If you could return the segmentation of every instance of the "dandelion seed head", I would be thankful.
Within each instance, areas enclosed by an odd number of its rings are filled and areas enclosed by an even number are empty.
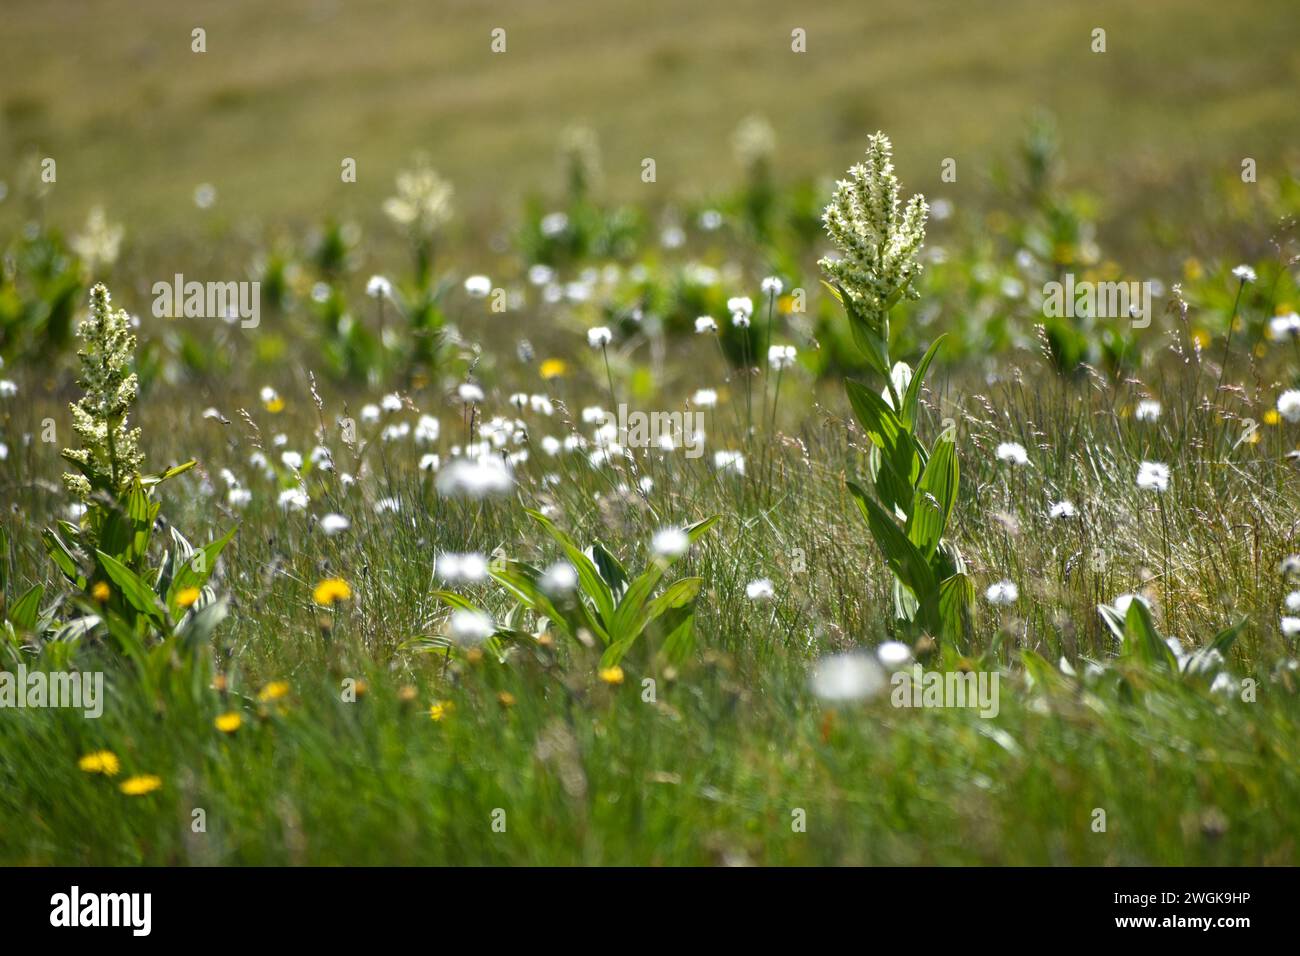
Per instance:
[[[676,558],[686,553],[690,546],[690,540],[686,532],[679,528],[671,527],[661,529],[654,534],[651,544],[652,551],[659,557],[668,558]]]
[[[813,693],[822,700],[839,703],[866,699],[881,693],[888,683],[881,667],[872,657],[860,652],[850,652],[825,657],[816,664],[810,678],[810,686]]]
[[[995,453],[998,460],[1018,466],[1022,466],[1028,464],[1028,455],[1023,445],[1013,442],[1003,442],[998,445]]]
[[[986,601],[995,606],[1007,606],[1013,604],[1018,599],[1019,593],[1017,585],[1012,581],[1004,579],[989,586],[985,593]]]

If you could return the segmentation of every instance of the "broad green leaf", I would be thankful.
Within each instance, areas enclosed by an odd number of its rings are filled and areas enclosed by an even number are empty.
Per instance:
[[[599,542],[594,542],[590,549],[592,561],[601,577],[607,585],[613,598],[616,602],[620,599],[626,588],[629,580],[629,574],[615,556],[611,553]]]
[[[141,481],[146,488],[152,487],[164,481],[182,474],[195,466],[197,462],[192,459],[186,462],[172,466],[160,473],[142,476]]]
[[[124,599],[136,610],[145,615],[161,629],[164,627],[164,609],[152,589],[138,575],[112,556],[102,551],[96,551],[99,562],[107,575],[117,586]]]
[[[943,535],[956,500],[959,480],[959,469],[954,442],[948,437],[937,443],[918,483],[907,526],[908,537],[922,552],[928,561],[934,553]]]
[[[968,636],[970,621],[970,611],[974,604],[975,597],[973,584],[967,574],[959,573],[944,579],[939,585],[938,611],[940,636],[947,641],[963,647]]]
[[[1243,616],[1239,621],[1218,633],[1209,646],[1220,653],[1226,658],[1232,646],[1248,622],[1248,618]]]
[[[471,611],[478,613],[483,613],[479,608],[467,599],[455,592],[443,590],[436,590],[431,593],[434,598],[455,609]]]
[[[44,588],[38,584],[33,586],[8,608],[8,620],[21,630],[30,632],[34,630],[39,616],[39,606],[44,594]]]
[[[830,286],[845,309],[854,342],[872,367],[888,380],[890,373],[890,366],[888,342],[889,331],[887,318],[881,326],[876,326],[859,308],[851,297],[840,286]]]
[[[71,642],[79,640],[88,634],[101,623],[101,618],[97,615],[90,614],[77,618],[62,625],[54,634],[51,640],[55,642]]]
[[[693,611],[684,612],[679,621],[675,621],[663,643],[662,652],[665,658],[671,663],[680,665],[689,657],[693,650],[695,644],[694,633],[694,615]]]
[[[68,580],[80,589],[84,589],[86,585],[86,580],[80,569],[76,557],[60,535],[52,529],[44,529],[41,534],[48,555]]]
[[[1144,601],[1135,598],[1130,603],[1124,618],[1125,645],[1124,650],[1125,655],[1134,657],[1146,664],[1166,668],[1176,674],[1178,670],[1177,660],[1172,650],[1158,630],[1151,615],[1150,610]]]
[[[541,525],[546,532],[559,544],[577,573],[582,591],[595,603],[597,620],[612,635],[611,623],[614,613],[614,604],[612,594],[593,562],[571,539],[548,518],[535,510],[526,509],[526,513]]]
[[[927,350],[914,371],[902,400],[902,408],[900,414],[901,420],[905,427],[914,430],[916,425],[920,394],[924,379],[929,367],[946,335],[946,332],[937,337]]]
[[[231,528],[225,535],[192,553],[189,558],[174,567],[170,584],[166,589],[168,607],[174,617],[180,613],[179,599],[180,593],[188,588],[201,587],[207,582],[215,568],[217,560],[223,550],[235,535],[237,528]]]
[[[891,517],[854,482],[847,484],[866,520],[869,528],[890,569],[913,593],[923,607],[933,599],[936,586],[932,570],[925,558]]]

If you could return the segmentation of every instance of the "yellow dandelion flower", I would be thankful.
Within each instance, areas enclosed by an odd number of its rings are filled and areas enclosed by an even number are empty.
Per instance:
[[[1183,265],[1184,275],[1186,279],[1194,281],[1200,279],[1203,274],[1203,269],[1199,260],[1193,257],[1186,260]]]
[[[329,607],[339,600],[349,600],[351,596],[351,591],[347,582],[340,578],[329,578],[318,583],[314,590],[314,600],[318,605]]]
[[[85,755],[78,762],[79,769],[87,773],[99,773],[108,776],[115,776],[120,771],[120,761],[112,751],[103,750]]]
[[[93,598],[98,602],[103,603],[109,600],[112,591],[106,582],[100,581],[93,586],[91,593]]]
[[[160,777],[150,774],[130,776],[118,786],[122,793],[131,796],[138,796],[145,795],[158,789],[163,785]]]
[[[454,708],[453,702],[436,702],[430,706],[429,715],[433,721],[441,721],[451,713]]]
[[[242,716],[238,713],[233,711],[219,715],[214,721],[214,725],[218,731],[228,734],[232,734],[238,730],[242,724]]]
[[[542,378],[547,380],[566,377],[568,371],[568,367],[567,363],[560,359],[547,359],[540,364],[540,374]]]
[[[501,691],[498,695],[498,701],[501,706],[508,709],[514,705],[517,699],[512,694],[507,691]]]
[[[265,703],[276,701],[282,699],[289,693],[290,687],[287,681],[273,681],[268,683],[259,691],[258,698],[259,701]]]
[[[1279,424],[1280,420],[1280,416],[1276,409],[1270,409],[1264,413],[1263,420],[1264,424],[1274,426]]]
[[[195,587],[189,587],[181,590],[177,596],[177,602],[180,607],[189,608],[197,601],[201,594],[200,589]]]
[[[266,411],[272,414],[277,414],[283,411],[285,407],[285,400],[281,397],[277,395],[263,403]]]
[[[616,665],[608,668],[602,668],[599,672],[599,678],[606,683],[612,685],[621,685],[624,681],[624,671],[620,666]]]

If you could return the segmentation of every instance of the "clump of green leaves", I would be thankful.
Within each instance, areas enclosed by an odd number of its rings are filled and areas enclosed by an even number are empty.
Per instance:
[[[823,217],[827,232],[844,255],[819,261],[848,317],[853,339],[885,386],[879,392],[860,383],[846,380],[846,390],[856,418],[873,444],[868,463],[872,493],[854,481],[847,484],[894,576],[895,615],[909,630],[960,641],[965,637],[974,592],[959,551],[944,537],[958,496],[959,476],[954,429],[948,429],[928,448],[917,433],[921,386],[943,336],[931,345],[914,371],[907,363],[891,361],[889,312],[901,299],[920,295],[913,285],[922,268],[917,256],[924,241],[928,207],[923,197],[915,194],[899,213],[899,183],[893,172],[890,140],[879,132],[869,139],[866,162],[850,168],[848,180],[840,181]]]
[[[538,511],[527,512],[558,545],[577,576],[574,588],[560,591],[548,587],[544,571],[516,560],[493,561],[488,573],[507,593],[512,607],[495,622],[495,633],[488,643],[499,655],[508,643],[536,644],[526,619],[543,631],[552,629],[569,640],[574,648],[598,645],[603,648],[599,665],[605,669],[618,664],[654,625],[663,638],[658,651],[668,663],[680,664],[694,648],[695,601],[704,579],[684,576],[659,589],[665,575],[681,554],[656,552],[644,570],[635,575],[599,541],[584,551],[565,532]],[[719,521],[717,515],[680,529],[685,541],[693,545]],[[439,590],[434,596],[455,609],[484,613],[460,594]]]

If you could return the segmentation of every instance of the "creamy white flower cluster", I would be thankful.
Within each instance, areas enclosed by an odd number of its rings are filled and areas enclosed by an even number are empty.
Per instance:
[[[73,429],[85,447],[64,450],[63,457],[81,467],[82,471],[94,477],[96,483],[120,492],[126,489],[138,475],[144,460],[138,446],[140,430],[127,428],[126,418],[138,394],[137,376],[129,370],[136,342],[129,315],[123,310],[112,310],[109,290],[100,282],[91,291],[90,315],[79,324],[78,333],[84,344],[79,351],[81,370],[79,381],[86,394],[71,406]],[[86,501],[91,495],[92,484],[85,474],[67,473],[62,478],[72,493]]]
[[[915,281],[923,269],[917,257],[924,240],[929,207],[922,195],[913,195],[899,215],[899,183],[893,172],[892,146],[887,136],[879,132],[869,138],[866,162],[850,167],[848,180],[840,180],[822,218],[826,231],[843,254],[841,258],[822,257],[818,265],[844,289],[870,320],[880,321],[898,297],[918,298]]]
[[[452,185],[422,161],[417,167],[399,173],[396,180],[397,195],[386,200],[383,206],[385,214],[398,225],[409,228],[416,236],[430,238],[451,218],[453,189]]]

